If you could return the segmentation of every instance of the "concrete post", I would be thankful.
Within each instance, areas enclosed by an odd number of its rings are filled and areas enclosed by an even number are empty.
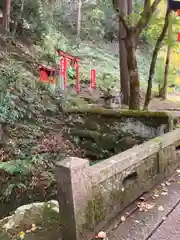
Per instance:
[[[57,163],[56,170],[56,174],[58,193],[58,199],[60,211],[60,220],[62,227],[62,240],[83,240],[92,239],[93,235],[94,223],[94,213],[92,201],[92,192],[91,181],[88,176],[89,160],[74,157],[70,157],[66,159]]]

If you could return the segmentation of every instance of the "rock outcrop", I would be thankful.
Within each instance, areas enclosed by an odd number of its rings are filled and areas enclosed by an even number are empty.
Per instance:
[[[59,213],[58,202],[54,200],[47,202],[40,202],[22,206],[17,209],[14,214],[5,218],[0,221],[0,239],[6,240],[10,240],[13,238],[14,240],[18,239],[31,240],[53,240],[51,239],[59,240],[61,239],[60,234],[60,226]]]

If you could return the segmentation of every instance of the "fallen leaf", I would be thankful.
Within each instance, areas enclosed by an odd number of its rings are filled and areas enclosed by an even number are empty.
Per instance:
[[[18,235],[18,237],[22,240],[23,240],[25,236],[25,232],[21,231]]]
[[[167,181],[166,184],[168,186],[170,186],[170,182]]]
[[[31,231],[34,231],[32,232],[36,231],[37,228],[35,224],[32,224]]]
[[[145,212],[149,210],[153,209],[154,205],[155,204],[152,204],[144,202],[141,202],[137,203],[137,205],[140,211],[145,211]]]
[[[171,178],[167,181],[171,182],[175,182],[175,179],[173,178]]]
[[[164,211],[164,207],[163,206],[159,206],[158,208],[158,212],[159,211],[163,212]]]
[[[125,216],[121,216],[121,220],[123,223],[126,219]]]
[[[146,207],[148,210],[153,209],[154,205],[155,204],[146,204]]]
[[[168,192],[161,192],[161,195],[165,196],[168,195]]]
[[[137,220],[133,220],[135,221],[134,222],[139,223],[141,222]]]
[[[118,223],[115,223],[113,227],[113,229],[116,229],[118,227]]]
[[[159,194],[154,194],[153,196],[155,197],[159,197]]]
[[[140,197],[139,200],[144,201],[145,201],[145,198],[144,197]]]
[[[100,231],[96,237],[96,238],[105,239],[106,237],[106,233],[102,231]]]
[[[165,187],[165,183],[161,183],[161,186]]]

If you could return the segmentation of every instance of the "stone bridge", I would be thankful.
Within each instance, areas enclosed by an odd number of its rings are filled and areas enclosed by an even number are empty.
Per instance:
[[[122,210],[144,193],[150,190],[155,185],[174,172],[177,167],[180,163],[179,151],[180,147],[180,129],[173,130],[170,123],[172,119],[168,117],[169,131],[163,135],[159,132],[159,136],[125,151],[115,155],[90,167],[89,160],[72,157],[65,159],[57,164],[56,170],[56,174],[58,190],[58,198],[60,210],[60,215],[62,227],[62,235],[63,239],[82,240],[92,239],[97,231],[107,227],[108,223],[117,217]],[[132,240],[133,238],[126,238]],[[120,237],[116,239],[122,239]]]

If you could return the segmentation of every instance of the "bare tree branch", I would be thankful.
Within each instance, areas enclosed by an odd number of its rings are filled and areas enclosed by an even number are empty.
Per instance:
[[[144,5],[144,9],[141,15],[141,18],[140,19],[134,28],[135,35],[138,36],[147,25],[149,21],[157,7],[161,0],[154,0],[153,4],[151,6],[151,0],[145,0]]]

